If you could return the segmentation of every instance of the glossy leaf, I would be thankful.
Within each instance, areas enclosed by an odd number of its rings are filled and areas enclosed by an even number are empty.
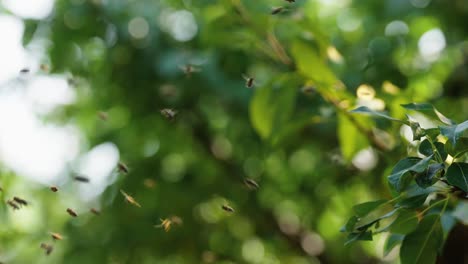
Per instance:
[[[440,163],[436,164],[433,164],[429,165],[428,169],[423,172],[416,175],[415,180],[418,185],[423,188],[426,188],[433,185],[440,177],[443,172],[445,165]]]
[[[354,231],[354,228],[356,224],[359,220],[360,219],[356,216],[352,216],[351,219],[350,217],[344,227],[342,227],[340,231],[343,232],[350,232]]]
[[[445,126],[441,126],[440,129],[442,135],[446,136],[454,147],[456,146],[458,140],[462,135],[468,128],[468,121],[466,121],[462,123],[457,125]]]
[[[390,231],[393,233],[402,234],[407,234],[413,231],[418,225],[418,221],[417,214],[415,211],[405,210],[400,210],[400,212],[398,216],[392,223],[390,227]]]
[[[411,103],[407,104],[402,104],[401,106],[408,110],[414,110],[423,113],[432,117],[436,117],[437,118],[444,123],[449,125],[453,125],[456,124],[455,122],[446,117],[437,110],[433,105],[426,103]]]
[[[468,163],[462,163],[456,162],[451,164],[451,165],[447,170],[446,176],[448,183],[459,188],[465,192],[468,192]]]
[[[387,201],[385,200],[378,200],[376,201],[372,201],[363,203],[353,206],[353,209],[357,216],[359,217],[363,217],[370,213],[370,212],[374,210]]]
[[[457,141],[457,143],[454,147],[451,142],[452,141],[447,141],[445,145],[445,151],[447,152],[455,158],[460,156],[468,152],[468,138],[466,137],[460,137]]]
[[[374,116],[397,122],[399,122],[404,124],[408,124],[408,122],[394,118],[391,117],[383,113],[375,111],[365,106],[361,106],[357,108],[350,111],[351,113],[355,113],[368,114],[372,116]]]
[[[388,255],[395,246],[400,245],[404,238],[404,235],[398,234],[392,234],[390,235],[389,235],[385,243],[384,248],[384,256]]]
[[[424,171],[428,167],[430,162],[432,158],[432,155],[423,159],[414,157],[410,157],[399,161],[393,169],[388,179],[390,186],[394,188],[398,192],[400,192],[408,185],[412,178],[410,172],[414,172],[419,173]]]
[[[428,139],[424,139],[419,146],[418,151],[422,154],[426,156],[429,156],[435,153],[434,152],[432,145]],[[434,145],[438,154],[434,154],[437,155],[439,155],[443,162],[447,157],[448,155],[446,151],[445,150],[445,146],[443,143],[439,142],[435,142]]]
[[[361,240],[366,241],[372,241],[373,237],[372,236],[372,232],[370,231],[365,231],[363,232],[357,232],[351,233],[349,234],[345,243],[345,245],[347,245],[355,241]]]
[[[443,240],[442,226],[441,225],[439,215],[430,215],[425,217],[420,223],[417,229],[413,232],[409,234],[404,238],[400,252],[400,259],[402,264],[426,264],[435,263],[438,251],[442,244]]]

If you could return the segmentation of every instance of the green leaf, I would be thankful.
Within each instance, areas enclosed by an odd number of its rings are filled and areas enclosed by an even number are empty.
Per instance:
[[[392,249],[403,241],[404,237],[404,235],[396,234],[392,234],[389,236],[388,237],[384,246],[384,256],[388,255]]]
[[[350,161],[359,151],[368,147],[369,143],[367,139],[345,115],[338,113],[338,137],[343,158],[347,161]]]
[[[456,124],[455,122],[446,117],[437,110],[433,105],[426,103],[412,103],[408,104],[402,104],[401,106],[408,110],[414,110],[430,116],[432,117],[436,117],[437,118],[444,123],[449,125],[453,125]]]
[[[436,262],[437,253],[443,242],[443,235],[439,215],[430,215],[425,217],[420,223],[417,229],[413,232],[409,234],[404,238],[400,252],[400,259],[402,264],[428,264]]]
[[[431,186],[439,179],[442,174],[445,167],[445,165],[441,163],[437,163],[439,164],[433,164],[429,165],[428,169],[425,171],[416,175],[415,180],[418,185],[423,188],[426,188]]]
[[[418,221],[417,214],[415,211],[409,210],[400,210],[400,212],[398,216],[393,222],[390,227],[390,231],[393,233],[402,234],[407,234],[413,231],[418,225]]]
[[[413,140],[420,140],[421,138],[422,137],[426,135],[425,130],[421,128],[418,122],[410,121],[409,120],[409,125],[412,131],[413,135]]]
[[[291,51],[295,61],[300,73],[307,77],[324,86],[334,85],[339,81],[335,75],[330,69],[325,60],[321,58],[315,50],[314,50],[312,45],[310,45],[303,41],[297,41],[292,44]]]
[[[284,74],[274,78],[266,85],[257,89],[250,106],[250,116],[252,124],[256,131],[264,140],[272,138],[274,136],[274,132],[279,131],[289,121],[295,106],[295,99],[298,91],[295,89],[300,83],[298,78],[294,76]]]
[[[429,194],[419,194],[421,195],[412,196],[404,199],[397,203],[396,206],[400,208],[414,209],[423,206],[424,203],[426,199]]]
[[[386,202],[386,200],[378,200],[376,201],[372,201],[363,203],[353,206],[353,209],[357,216],[359,217],[363,217],[370,213],[370,212],[374,210],[378,207]]]
[[[452,145],[451,141],[447,141],[445,145],[445,151],[447,152],[455,158],[460,156],[467,152],[468,152],[468,138],[466,137],[460,137],[457,141],[457,143],[455,147]]]
[[[455,162],[450,165],[445,176],[447,179],[448,183],[459,188],[465,192],[468,192],[468,163],[461,163]]]
[[[418,151],[422,154],[426,156],[429,156],[435,153],[434,152],[431,142],[427,139],[423,140],[419,146],[419,147]],[[444,162],[448,155],[446,151],[445,150],[445,146],[443,143],[439,142],[435,142],[434,145],[436,149],[436,151]]]
[[[351,233],[349,234],[345,243],[345,245],[347,245],[355,241],[361,240],[366,241],[372,241],[372,232],[370,231],[366,231],[364,232],[357,232]]]
[[[356,224],[359,220],[360,219],[356,216],[352,216],[351,219],[350,217],[344,227],[342,227],[340,231],[343,232],[350,232],[354,231],[354,228]]]
[[[389,185],[394,188],[397,192],[401,192],[409,183],[411,180],[411,174],[408,172],[413,172],[420,173],[424,171],[428,166],[433,156],[431,155],[423,159],[412,157],[406,158],[398,162],[393,169],[390,176],[388,176]]]
[[[461,136],[468,128],[468,120],[458,125],[445,126],[441,126],[440,129],[442,135],[446,136],[454,147],[455,147],[458,140]]]
[[[371,109],[365,106],[361,106],[349,112],[354,113],[368,114],[372,116],[374,116],[384,118],[392,121],[399,122],[405,124],[409,124],[408,122],[398,119],[393,118],[383,113],[378,112]]]

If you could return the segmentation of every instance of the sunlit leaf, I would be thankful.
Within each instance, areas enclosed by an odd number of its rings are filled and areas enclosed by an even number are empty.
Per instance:
[[[357,108],[350,111],[352,113],[356,113],[367,114],[373,116],[384,118],[392,121],[399,122],[404,124],[408,124],[408,122],[398,119],[393,118],[383,113],[375,111],[365,106],[361,106]]]
[[[417,213],[415,211],[405,210],[400,210],[400,212],[398,216],[395,220],[391,225],[389,230],[393,233],[402,234],[407,234],[411,232],[417,227],[418,223]]]
[[[353,206],[353,209],[357,216],[359,217],[363,217],[370,213],[370,212],[374,210],[387,201],[385,200],[379,200],[375,201],[367,202]]]
[[[367,139],[362,132],[358,130],[354,124],[343,114],[338,114],[338,137],[340,144],[341,151],[343,156],[346,161],[350,161],[359,151],[369,147],[369,143]]]
[[[426,103],[411,103],[409,104],[402,104],[401,106],[409,110],[414,110],[430,116],[433,117],[437,118],[444,123],[449,125],[453,125],[456,124],[455,122],[446,117],[437,110],[433,105]]]
[[[415,231],[409,234],[404,238],[400,252],[400,259],[402,264],[424,264],[435,263],[438,251],[443,241],[443,235],[439,215],[430,215],[425,217],[424,218]]]

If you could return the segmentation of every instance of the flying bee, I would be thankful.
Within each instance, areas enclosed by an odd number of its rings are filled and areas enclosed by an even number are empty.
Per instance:
[[[21,208],[12,200],[8,200],[7,203],[9,206],[13,208],[13,210],[18,210]]]
[[[255,79],[252,77],[248,77],[250,76],[243,75],[243,79],[244,78],[246,82],[245,81],[245,86],[248,88],[252,88],[255,84]]]
[[[50,232],[50,234],[51,236],[54,241],[58,240],[62,240],[63,239],[62,235],[58,233]]]
[[[53,246],[49,244],[43,243],[41,243],[40,246],[45,251],[46,255],[50,255],[53,250]]]
[[[30,69],[28,68],[22,68],[20,71],[21,74],[26,74],[30,72]]]
[[[109,117],[108,114],[108,113],[101,111],[100,110],[97,114],[100,119],[104,121],[107,121]]]
[[[161,219],[160,218],[161,223],[159,225],[155,225],[155,227],[160,228],[162,227],[166,233],[167,232],[168,232],[173,224],[180,225],[182,224],[182,220],[180,217],[174,216],[169,217],[171,218]]]
[[[94,208],[91,208],[90,211],[91,212],[96,215],[100,215],[100,211]]]
[[[77,217],[78,216],[76,212],[73,210],[69,208],[67,208],[66,212],[73,217]]]
[[[127,165],[126,164],[122,162],[118,162],[117,168],[119,172],[124,172],[122,173],[128,174],[129,170]]]
[[[28,204],[29,203],[25,200],[21,198],[15,196],[14,198],[13,196],[13,199],[17,204],[27,206]]]
[[[47,64],[40,64],[40,69],[45,72],[49,72],[50,68]]]
[[[234,213],[235,211],[232,207],[226,204],[223,204],[221,208],[225,211],[230,213]]]
[[[294,3],[296,1],[294,0],[284,0],[289,3]]]
[[[186,75],[187,77],[191,77],[191,74],[195,72],[200,72],[201,70],[201,69],[190,64],[185,64],[187,65],[179,66],[179,67]]]
[[[120,191],[125,198],[128,203],[129,201],[129,203],[134,205],[138,207],[142,207],[141,206],[133,197],[129,195],[125,192],[122,190],[120,190]]]
[[[53,192],[57,192],[58,190],[59,189],[55,186],[50,186],[50,190]]]
[[[281,6],[280,7],[276,7],[272,8],[271,14],[274,15],[278,14],[285,10],[285,8]]]
[[[258,189],[259,187],[258,183],[254,181],[255,180],[249,178],[245,178],[244,181],[245,185],[249,188],[252,189]]]
[[[160,112],[165,118],[171,121],[174,120],[176,115],[177,115],[177,111],[174,110],[169,108],[163,108],[165,109],[161,109]]]
[[[81,175],[76,175],[73,177],[75,181],[86,183],[89,183],[90,182],[89,178],[86,177]]]

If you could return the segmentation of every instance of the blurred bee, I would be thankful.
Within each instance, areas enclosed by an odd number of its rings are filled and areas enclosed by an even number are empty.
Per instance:
[[[148,188],[152,189],[156,186],[156,182],[155,180],[150,178],[146,178],[143,183],[144,183],[144,185]]]
[[[133,197],[129,195],[125,192],[122,190],[120,190],[120,191],[125,198],[128,203],[129,201],[129,203],[134,205],[138,207],[142,207],[141,206]]]
[[[161,223],[159,225],[155,225],[155,227],[160,228],[162,227],[165,231],[166,232],[168,232],[173,224],[180,225],[182,224],[182,220],[180,217],[176,216],[171,216],[170,218],[162,219],[160,219]]]
[[[78,175],[76,175],[73,177],[75,181],[86,183],[89,183],[90,182],[89,178],[88,178],[84,176]]]
[[[223,204],[221,208],[225,211],[230,213],[234,213],[235,211],[232,207],[226,204]]]
[[[58,190],[59,189],[55,186],[51,186],[50,189],[52,192],[57,192]]]
[[[179,67],[184,73],[187,77],[191,77],[191,74],[195,72],[200,72],[201,70],[201,69],[190,64],[185,64],[187,65],[179,66]]]
[[[26,74],[30,72],[30,69],[28,68],[24,68],[20,70],[21,75],[22,74]]]
[[[101,111],[100,110],[97,114],[100,119],[104,121],[107,121],[109,116],[108,115],[106,112]]]
[[[118,166],[117,167],[119,172],[124,172],[122,173],[128,174],[129,170],[127,165],[122,162],[118,162]]]
[[[40,69],[45,72],[49,72],[50,68],[47,64],[40,64]]]
[[[284,0],[289,3],[294,3],[296,1],[294,0]]]
[[[175,116],[177,115],[177,111],[173,110],[174,109],[164,108],[166,109],[161,109],[160,112],[165,118],[171,121],[174,120]]]
[[[13,196],[13,199],[17,204],[27,206],[28,204],[29,203],[25,200],[21,198],[15,196],[14,198]]]
[[[313,94],[316,90],[315,87],[311,86],[305,86],[301,88],[302,93],[309,95]]]
[[[243,75],[243,77],[245,80],[246,81],[245,86],[248,88],[252,88],[255,84],[255,79],[252,77],[248,77],[250,76]]]
[[[13,201],[12,200],[8,200],[7,203],[9,206],[13,208],[13,210],[17,210],[21,208]]]
[[[94,208],[92,208],[91,207],[90,212],[96,215],[100,215],[100,211]]]
[[[78,216],[76,212],[69,208],[66,209],[68,210],[66,210],[68,214],[72,216],[73,217],[77,217]]]
[[[49,244],[43,243],[41,243],[40,246],[45,251],[46,255],[50,255],[53,250],[53,246]]]
[[[244,183],[248,188],[253,189],[258,189],[259,187],[258,183],[254,181],[255,180],[249,178],[245,178],[244,181]]]
[[[272,15],[275,15],[280,13],[286,9],[283,7],[274,7],[271,12]]]
[[[50,232],[50,234],[51,236],[54,241],[58,240],[62,240],[63,239],[62,235],[58,233]]]

